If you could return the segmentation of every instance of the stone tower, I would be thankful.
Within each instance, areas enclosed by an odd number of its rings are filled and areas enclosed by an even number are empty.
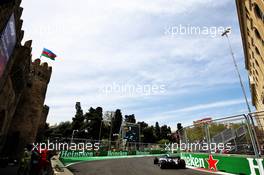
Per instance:
[[[25,88],[23,92],[19,103],[12,121],[12,125],[9,132],[12,135],[19,137],[19,142],[17,146],[16,146],[18,153],[21,151],[26,144],[30,144],[36,141],[36,136],[40,126],[44,126],[47,117],[48,111],[48,107],[43,107],[46,95],[47,88],[49,83],[52,71],[52,67],[49,67],[47,63],[41,63],[40,58],[31,63],[29,78],[28,79],[27,88]],[[12,138],[13,141],[16,138]]]
[[[42,114],[40,120],[38,129],[37,134],[36,141],[38,142],[43,140],[44,139],[45,139],[46,123],[46,122],[48,115],[49,111],[49,107],[46,105],[43,106]]]
[[[46,122],[49,111],[49,106],[45,105],[43,107],[42,113],[39,124],[39,130],[43,130],[45,127]]]

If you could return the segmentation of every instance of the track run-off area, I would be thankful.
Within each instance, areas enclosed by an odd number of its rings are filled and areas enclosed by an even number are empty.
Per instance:
[[[68,166],[72,173],[76,175],[208,175],[213,173],[211,172],[202,172],[197,170],[191,169],[160,169],[158,165],[154,165],[153,160],[154,157],[139,157],[135,158],[125,158],[117,159],[101,160],[84,162],[78,163]]]

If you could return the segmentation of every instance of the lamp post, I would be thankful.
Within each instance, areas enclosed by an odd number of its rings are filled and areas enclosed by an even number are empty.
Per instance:
[[[71,140],[71,144],[73,141],[74,133],[80,131],[78,130],[73,130]]]
[[[79,132],[79,130],[73,130],[71,140],[71,142],[72,144],[73,140],[75,132]],[[85,130],[81,130],[84,131],[86,133],[88,133],[88,130],[86,128]]]
[[[111,114],[110,128],[109,138],[109,142],[110,142],[108,150],[111,150],[111,146],[112,142],[111,144],[112,140],[112,124],[113,124],[112,120],[112,116]]]
[[[245,100],[248,110],[249,113],[251,113],[250,105],[249,104],[246,94],[245,88],[243,84],[242,80],[238,67],[237,63],[235,59],[234,53],[229,39],[228,35],[231,31],[231,28],[227,28],[222,34],[221,36],[226,37],[228,42],[229,47],[231,55],[232,55],[232,59],[237,73],[240,83],[241,88],[244,96]]]
[[[101,120],[99,134],[99,139],[98,137],[99,140],[99,144],[101,141],[101,136],[102,128],[103,120]]]

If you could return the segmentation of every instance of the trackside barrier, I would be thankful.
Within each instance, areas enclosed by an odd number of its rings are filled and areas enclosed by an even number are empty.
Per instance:
[[[195,123],[195,124],[184,128],[177,133],[179,137],[180,142],[186,144],[194,143],[203,144],[205,143],[209,145],[214,144],[217,146],[204,150],[199,148],[194,150],[186,149],[181,151],[180,155],[185,160],[187,165],[192,167],[205,169],[213,171],[218,171],[236,174],[255,175],[264,175],[263,165],[264,166],[263,156],[264,152],[264,111],[262,112],[258,112],[227,117],[209,121],[208,120],[204,123]],[[71,161],[92,160],[103,158],[135,156],[140,155],[158,155],[168,153],[164,145],[152,144],[147,143],[123,142],[122,140],[113,142],[105,140],[97,141],[85,139],[74,139],[74,143],[88,143],[90,142],[95,143],[100,142],[100,149],[97,151],[90,151],[86,150],[74,151],[69,150],[60,152],[60,158]],[[221,144],[222,149],[221,150],[219,144]]]
[[[253,156],[230,155],[211,154],[201,153],[181,153],[181,158],[183,158],[186,162],[186,166],[191,166],[197,168],[201,168],[208,169],[213,171],[217,171],[226,172],[234,174],[256,175],[264,175],[263,166],[264,168],[264,162],[263,158],[256,158]]]
[[[218,146],[213,147],[213,150],[210,146],[208,150],[186,149],[181,153],[181,157],[186,161],[187,166],[215,171],[218,171],[236,174],[255,175],[264,175],[264,162],[263,158],[264,150],[264,111],[258,112],[227,117],[210,121],[207,120],[205,123],[194,123],[196,124],[184,128],[178,132],[181,142],[186,144],[195,143],[213,145],[211,144],[217,145],[221,144],[222,149],[220,151]]]
[[[155,151],[144,152],[138,151],[73,151],[69,150],[67,151],[61,151],[59,156],[61,157],[59,158],[72,157],[90,157],[107,156],[121,156],[138,155],[149,155],[164,154],[168,152],[163,150]]]
[[[103,160],[110,159],[114,159],[123,158],[149,156],[159,156],[163,155],[168,152],[164,151],[145,152],[137,151],[83,151],[85,152],[79,151],[61,151],[60,154],[60,160],[65,164],[63,165],[68,165],[73,163],[85,161]]]

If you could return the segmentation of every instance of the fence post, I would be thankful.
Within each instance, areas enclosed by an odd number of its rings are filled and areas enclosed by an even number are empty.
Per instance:
[[[249,112],[248,117],[250,122],[251,120],[252,125],[250,125],[251,127],[252,135],[254,136],[255,144],[257,149],[258,157],[262,156],[261,155],[260,146],[258,141],[257,136],[255,129],[255,124],[252,116]]]
[[[254,151],[256,157],[260,157],[260,155],[258,149],[256,138],[256,137],[253,133],[252,131],[255,129],[252,129],[251,125],[253,124],[254,127],[254,123],[251,124],[250,120],[248,116],[248,115],[243,114],[244,118],[245,116],[247,126],[249,133],[251,141]]]
[[[184,129],[184,134],[186,145],[188,145],[188,139],[186,131],[186,129]]]
[[[206,136],[207,144],[209,145],[209,149],[208,150],[211,155],[211,144],[210,133],[209,128],[207,123],[205,123],[204,126]]]

